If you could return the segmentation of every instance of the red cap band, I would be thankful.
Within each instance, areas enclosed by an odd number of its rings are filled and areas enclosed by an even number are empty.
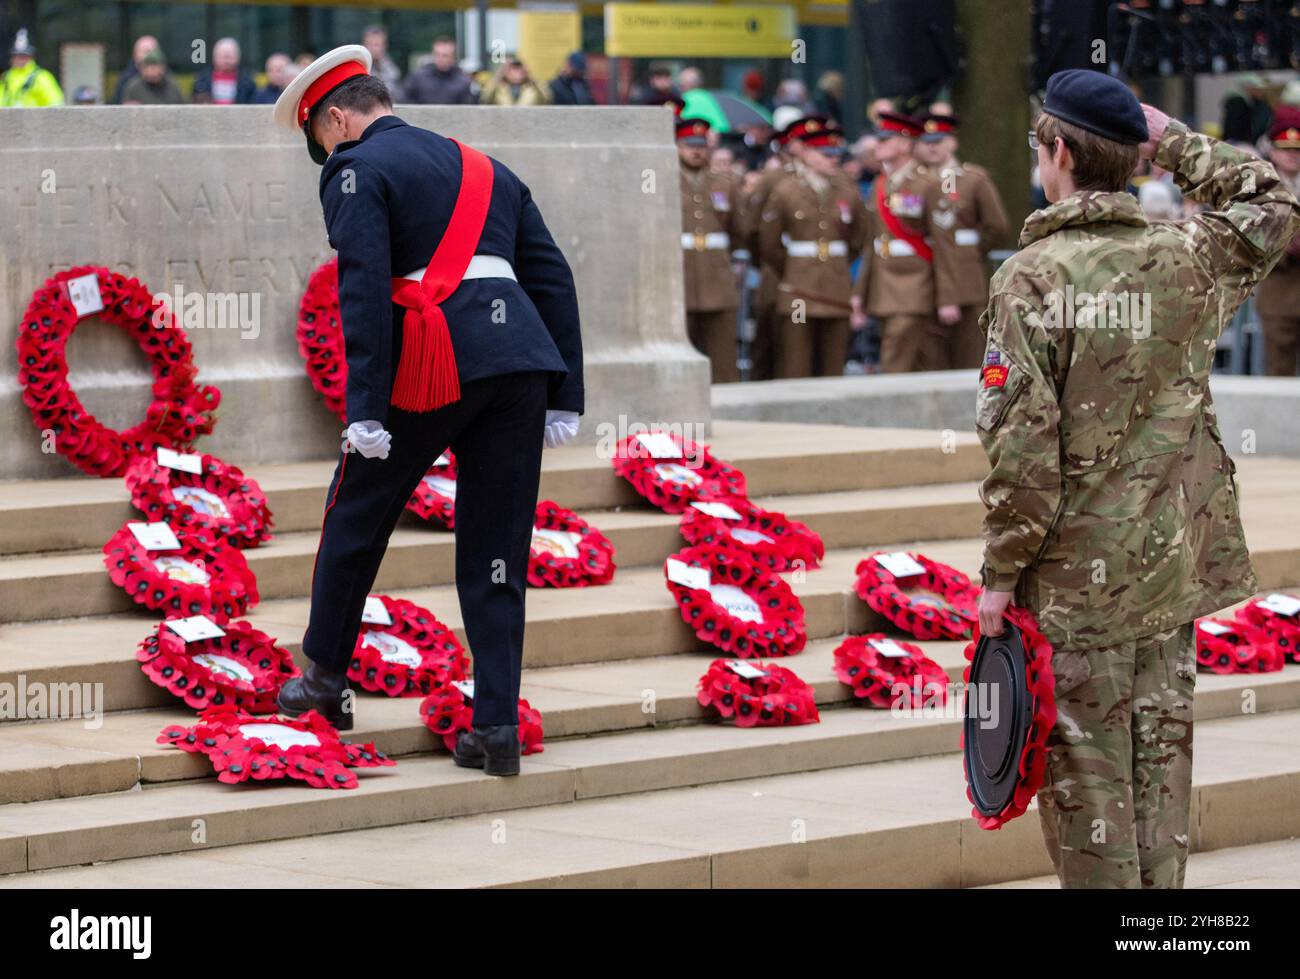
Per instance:
[[[305,124],[314,106],[338,85],[352,77],[368,73],[363,64],[356,61],[349,61],[334,67],[325,72],[309,86],[299,102],[297,110],[297,119],[300,126]]]

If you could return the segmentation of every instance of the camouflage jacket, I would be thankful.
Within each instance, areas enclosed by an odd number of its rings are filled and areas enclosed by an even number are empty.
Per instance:
[[[1020,237],[1021,250],[995,273],[981,325],[988,339],[977,399],[977,429],[992,468],[980,491],[986,507],[983,579],[986,588],[1016,591],[1016,601],[1036,612],[1049,640],[1060,647],[1087,648],[1167,630],[1250,595],[1257,587],[1241,528],[1233,465],[1221,442],[1208,387],[1217,338],[1247,294],[1275,263],[1300,225],[1300,208],[1271,165],[1171,121],[1154,162],[1173,173],[1186,198],[1210,208],[1184,221],[1150,223],[1129,193],[1080,192],[1029,216]]]

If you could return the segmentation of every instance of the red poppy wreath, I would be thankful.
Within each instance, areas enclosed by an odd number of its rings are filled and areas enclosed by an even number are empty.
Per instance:
[[[255,578],[241,551],[212,537],[208,531],[181,519],[170,526],[181,547],[168,549],[147,548],[132,531],[129,521],[103,546],[104,561],[113,582],[124,589],[132,601],[171,616],[210,614],[222,620],[245,614],[259,599]],[[153,527],[158,525],[136,524],[142,527]]]
[[[711,663],[707,672],[699,681],[697,699],[702,706],[714,708],[724,719],[733,719],[738,727],[799,725],[820,722],[813,689],[790,670],[771,663],[718,659]]]
[[[626,437],[617,444],[613,461],[615,472],[628,481],[636,491],[653,505],[668,513],[683,513],[692,500],[715,499],[721,497],[746,497],[746,479],[741,471],[713,457],[707,447],[666,432],[654,432]]]
[[[452,632],[429,611],[408,600],[379,595],[375,597],[385,610],[388,623],[363,621],[348,670],[348,678],[366,690],[395,697],[423,696],[452,682],[464,679],[469,665],[463,647]]]
[[[1237,611],[1236,618],[1262,630],[1287,659],[1300,665],[1300,597],[1277,593],[1269,595],[1262,599],[1254,599]]]
[[[802,523],[790,519],[781,513],[764,509],[744,498],[733,497],[722,499],[692,502],[683,513],[680,530],[688,544],[704,544],[731,545],[745,551],[770,570],[779,572],[797,568],[811,569],[819,566],[826,552],[821,538]]]
[[[1033,613],[1011,605],[1006,612],[1006,618],[1019,628],[1026,658],[1025,681],[1032,705],[1032,714],[1027,735],[1018,760],[1018,774],[1012,798],[998,814],[983,817],[976,808],[971,810],[982,829],[995,830],[1024,813],[1043,782],[1047,763],[1048,739],[1057,719],[1055,700],[1055,677],[1052,667],[1052,647],[1040,630]],[[972,640],[965,649],[965,659],[972,662],[980,637],[976,620]],[[971,696],[969,664],[964,673],[966,695]],[[975,802],[969,786],[968,772],[968,801]]]
[[[300,303],[296,334],[299,351],[305,362],[306,371],[314,389],[322,395],[328,408],[345,422],[347,369],[345,343],[339,308],[336,258],[331,258],[312,273]]]
[[[1268,633],[1246,621],[1211,618],[1197,619],[1195,626],[1196,657],[1199,669],[1219,674],[1274,672],[1283,668],[1285,661],[1282,651],[1272,640]]]
[[[271,538],[271,516],[266,497],[257,483],[236,467],[207,454],[181,459],[183,465],[193,463],[196,472],[165,464],[162,452],[151,456],[143,453],[130,464],[124,477],[133,505],[151,521],[171,521],[180,510],[192,514],[194,524],[207,530],[216,538],[238,548],[255,547]]]
[[[427,728],[442,739],[447,750],[454,750],[459,732],[470,730],[472,723],[473,680],[455,682],[434,691],[420,704],[420,714]],[[541,714],[522,697],[519,701],[519,735],[523,755],[543,752],[543,731]]]
[[[615,570],[613,545],[606,536],[573,512],[551,501],[541,501],[537,505],[530,549],[528,583],[534,587],[580,587],[605,584],[612,580]]]
[[[25,402],[38,429],[54,432],[54,449],[87,474],[95,476],[121,476],[134,456],[160,445],[183,449],[213,429],[221,392],[214,386],[198,384],[190,342],[166,305],[157,301],[140,281],[96,266],[81,266],[56,274],[35,292],[23,316],[17,340],[18,377]],[[143,421],[123,431],[110,430],[85,409],[68,381],[67,344],[83,317],[95,316],[129,333],[149,359],[153,374],[152,399]]]
[[[358,785],[353,769],[392,766],[396,763],[369,743],[360,745],[342,741],[334,727],[313,710],[294,718],[249,713],[230,706],[208,708],[193,726],[171,725],[162,731],[156,742],[209,757],[219,781],[232,784],[286,778],[299,779],[316,788],[351,789]]]
[[[666,585],[679,606],[682,618],[701,640],[740,658],[763,658],[794,655],[804,648],[807,638],[803,606],[785,581],[755,561],[751,556],[732,547],[703,544],[687,548],[668,559],[665,566]]]
[[[947,702],[948,677],[946,671],[917,645],[888,638],[881,633],[847,637],[834,651],[834,673],[839,680],[853,689],[855,697],[865,700],[870,707],[888,709],[898,706],[903,709]]]
[[[457,486],[457,465],[453,454],[449,450],[439,457],[422,478],[404,509],[430,523],[454,530],[455,501]]]
[[[921,640],[945,639],[958,640],[970,638],[977,615],[979,590],[962,572],[921,555],[904,552],[878,552],[861,561],[856,568],[855,592],[874,611],[905,632]]]
[[[136,656],[144,673],[152,682],[182,699],[190,707],[198,710],[231,704],[254,713],[274,713],[277,695],[284,682],[298,673],[290,653],[277,645],[275,640],[245,621],[233,621],[220,626],[224,635],[186,642],[165,619],[139,645]]]

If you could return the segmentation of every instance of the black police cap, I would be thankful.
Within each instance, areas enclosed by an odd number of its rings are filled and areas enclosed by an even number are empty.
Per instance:
[[[1072,69],[1055,73],[1048,79],[1043,111],[1055,117],[1105,138],[1127,144],[1138,144],[1146,141],[1149,136],[1144,114],[1139,101],[1122,81],[1102,73],[1084,69]]]

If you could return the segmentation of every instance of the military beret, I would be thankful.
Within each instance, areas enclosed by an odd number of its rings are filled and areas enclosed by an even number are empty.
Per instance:
[[[1300,110],[1289,106],[1279,106],[1275,111],[1274,119],[1269,132],[1270,140],[1274,148],[1285,149],[1295,149],[1300,148]]]
[[[1055,73],[1048,79],[1043,112],[1107,139],[1126,144],[1137,144],[1147,141],[1149,135],[1144,113],[1138,100],[1124,83],[1106,74],[1084,69],[1072,69]]]

